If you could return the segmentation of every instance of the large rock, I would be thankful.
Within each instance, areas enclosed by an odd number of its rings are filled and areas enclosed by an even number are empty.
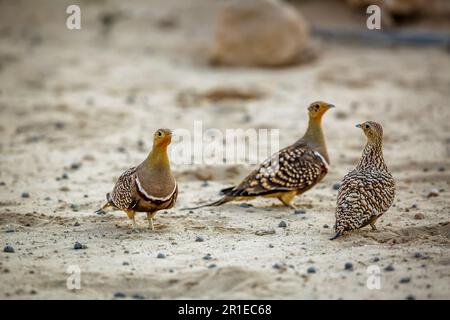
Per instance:
[[[289,4],[274,0],[234,0],[224,5],[219,15],[213,48],[210,53],[210,62],[214,64],[258,66],[280,66],[292,64],[302,60],[302,54],[307,46],[309,37],[308,26],[299,12]]]

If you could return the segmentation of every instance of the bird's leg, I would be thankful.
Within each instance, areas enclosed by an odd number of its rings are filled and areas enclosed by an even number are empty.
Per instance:
[[[295,210],[297,208],[292,204],[291,203],[292,199],[295,197],[296,193],[294,192],[289,192],[285,193],[279,197],[278,198],[284,205],[290,208]]]
[[[147,216],[149,224],[149,228],[153,231],[154,230],[153,219],[153,218],[155,214],[154,212],[147,212]]]
[[[375,225],[376,221],[377,221],[378,217],[373,218],[370,222],[370,225],[373,231],[376,231],[377,229]]]
[[[130,220],[131,218],[132,220],[132,230],[135,232],[139,232],[139,231],[136,224],[135,219],[135,211],[131,210],[127,210],[126,212]]]

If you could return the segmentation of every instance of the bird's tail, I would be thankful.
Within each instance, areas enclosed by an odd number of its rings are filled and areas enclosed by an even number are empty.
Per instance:
[[[331,238],[330,239],[330,240],[334,240],[341,236],[342,234],[342,232],[341,231],[337,231],[335,235]]]
[[[219,206],[232,200],[234,198],[226,196],[214,202],[198,206],[197,207],[183,208],[180,210],[194,210],[205,207],[215,206]]]
[[[113,206],[110,195],[110,193],[107,193],[106,198],[107,198],[107,202],[102,205],[102,207],[94,212],[96,214],[103,214],[105,213],[104,210],[105,209],[111,206]]]
[[[230,195],[230,192],[236,187],[234,186],[226,188],[220,190],[220,194],[225,195]]]

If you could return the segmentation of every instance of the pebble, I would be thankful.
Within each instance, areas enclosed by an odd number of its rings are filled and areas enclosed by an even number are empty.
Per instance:
[[[211,260],[212,258],[213,257],[209,254],[206,255],[202,258],[205,260]]]
[[[132,298],[138,300],[144,300],[145,298],[143,295],[139,294],[136,294],[132,295]]]
[[[0,186],[4,186],[7,184],[5,182],[1,181],[0,184]]]
[[[282,270],[286,269],[286,265],[282,263],[276,263],[271,267],[278,270]]]
[[[329,227],[326,223],[325,225],[324,223],[323,228],[329,228]]]
[[[215,264],[210,264],[208,267],[210,269],[215,268],[218,266]]]
[[[395,269],[392,264],[389,265],[384,268],[385,272],[386,271],[390,272],[395,270]]]
[[[251,204],[245,203],[241,203],[239,206],[242,208],[249,208],[254,206]]]
[[[124,261],[124,262],[121,264],[125,266],[129,265],[129,262]]]
[[[114,295],[115,298],[125,298],[126,296],[126,294],[122,292],[115,292]]]
[[[413,204],[411,208],[413,209],[417,209],[418,207],[418,205],[417,204]]]
[[[13,229],[9,229],[4,232],[6,233],[13,233],[16,231]]]
[[[203,242],[204,240],[205,239],[201,236],[197,236],[195,240],[197,242]]]
[[[439,196],[439,190],[435,188],[431,189],[430,189],[427,194],[427,198],[435,197]]]
[[[407,296],[406,299],[407,300],[416,300],[415,296],[411,294]]]
[[[439,167],[438,170],[440,172],[444,172],[445,171],[445,167]]]
[[[298,209],[294,211],[294,214],[306,214],[306,210],[302,209]]]
[[[61,177],[61,179],[69,179],[69,177],[67,173],[63,173]]]
[[[410,277],[404,277],[400,279],[399,283],[406,284],[404,283],[409,283],[411,279]]]
[[[74,249],[76,250],[87,249],[87,246],[82,244],[81,243],[77,241],[74,245]]]
[[[209,182],[208,181],[204,181],[201,185],[201,187],[208,187],[209,186]]]
[[[339,190],[340,186],[341,188],[341,184],[342,183],[338,182],[334,184],[333,183],[332,189],[335,190]]]
[[[73,170],[77,170],[81,167],[81,163],[72,163],[70,166],[71,169]]]
[[[381,260],[380,259],[379,257],[374,257],[373,260],[373,262],[377,262]]]
[[[286,228],[287,227],[287,223],[284,221],[280,221],[280,222],[278,226],[278,227],[282,228]]]
[[[414,216],[414,219],[417,220],[423,220],[425,218],[424,214],[420,213],[416,213]]]
[[[312,266],[307,269],[307,273],[316,273],[316,268]]]
[[[160,259],[165,259],[166,257],[166,255],[165,254],[160,252],[159,254],[158,252],[157,258]]]
[[[344,266],[345,270],[353,271],[353,264],[350,262],[346,262]]]
[[[29,198],[30,196],[31,195],[27,192],[23,192],[21,195],[22,198]]]
[[[79,222],[75,222],[74,225],[76,227],[80,226],[80,223]]]
[[[269,244],[268,247],[270,248],[274,248],[274,245],[273,244]]]
[[[416,252],[414,255],[414,257],[419,259],[423,257],[423,254],[419,252]]]
[[[3,252],[8,253],[13,253],[15,252],[13,247],[9,245],[6,245],[3,250]]]

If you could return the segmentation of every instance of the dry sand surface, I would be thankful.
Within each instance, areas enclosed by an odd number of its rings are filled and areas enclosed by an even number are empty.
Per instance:
[[[211,34],[218,1],[153,1],[152,6],[130,6],[122,2],[82,1],[82,31],[70,31],[65,28],[65,2],[42,1],[40,8],[23,1],[1,2],[0,85],[0,246],[13,246],[15,253],[0,252],[0,298],[111,299],[118,291],[130,298],[160,299],[164,298],[389,299],[450,299],[450,61],[448,52],[442,49],[370,48],[322,43],[320,58],[309,64],[278,69],[211,68],[203,60]],[[174,166],[180,190],[177,207],[157,214],[155,232],[148,231],[144,213],[137,218],[141,233],[130,233],[129,221],[123,212],[109,212],[105,215],[94,214],[120,173],[143,160],[151,146],[153,131],[160,127],[192,129],[194,120],[202,120],[204,128],[280,128],[280,146],[286,146],[300,137],[306,128],[306,105],[319,98],[333,103],[338,107],[324,116],[324,127],[332,163],[328,176],[315,188],[294,201],[305,212],[298,214],[270,200],[254,200],[248,208],[237,203],[190,212],[179,209],[216,199],[220,189],[238,181],[252,168],[248,165]],[[336,241],[327,240],[333,233],[335,199],[338,192],[332,188],[357,162],[365,142],[361,132],[353,126],[364,120],[380,121],[385,129],[385,159],[397,182],[397,193],[394,205],[378,223],[378,232],[367,228]],[[209,90],[224,88],[262,93],[246,99],[217,99],[191,99],[193,92],[200,96]],[[81,268],[81,290],[66,289],[67,267],[75,264]],[[368,290],[366,269],[372,264],[381,269],[381,290]],[[74,251],[77,240],[88,248]],[[437,197],[426,197],[431,189],[438,189]],[[354,266],[351,270],[344,270],[348,261]],[[279,227],[281,220],[287,224],[286,228]],[[316,273],[306,272],[312,266]]]

